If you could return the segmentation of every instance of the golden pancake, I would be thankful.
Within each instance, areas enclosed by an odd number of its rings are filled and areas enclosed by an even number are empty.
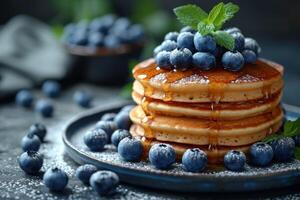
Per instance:
[[[139,139],[142,143],[144,148],[143,156],[144,160],[148,158],[148,152],[152,145],[159,143],[166,143],[172,145],[176,152],[177,159],[180,160],[183,154],[187,149],[194,148],[199,148],[204,151],[205,151],[208,157],[208,163],[211,164],[218,164],[223,162],[223,158],[226,153],[230,150],[234,149],[237,150],[242,151],[246,154],[250,146],[245,145],[245,146],[230,147],[222,146],[212,146],[188,145],[184,144],[161,141],[150,139],[148,139],[144,137],[139,136],[136,132],[136,127],[137,126],[133,125],[130,131],[135,138]]]
[[[276,132],[280,128],[283,115],[282,109],[278,107],[271,112],[253,117],[231,121],[217,121],[202,119],[181,117],[159,116],[161,115],[154,116],[146,116],[141,106],[137,106],[131,111],[130,116],[131,119],[136,126],[136,133],[147,138],[154,138],[157,140],[189,144],[200,145],[211,145],[234,146],[248,145],[263,139],[268,135]]]
[[[133,70],[133,75],[136,80],[134,83],[133,90],[140,95],[155,99],[159,99],[164,101],[187,102],[238,102],[258,99],[267,98],[273,94],[279,93],[283,86],[283,82],[282,75],[283,67],[275,63],[261,59],[255,64],[247,64],[239,72],[231,72],[219,67],[206,71],[194,68],[183,71],[166,70],[166,69],[157,68],[156,64],[152,58],[137,65]]]
[[[164,115],[182,117],[182,116],[191,117],[210,119],[215,120],[215,119],[226,120],[233,120],[245,118],[258,115],[269,112],[275,108],[280,102],[282,94],[281,93],[274,95],[268,99],[255,100],[244,102],[235,102],[219,103],[217,104],[213,102],[209,103],[189,103],[175,102],[171,101],[165,102],[161,100],[147,98],[142,96],[135,92],[133,92],[132,95],[133,100],[138,104],[142,106],[144,111],[148,114],[157,115]]]

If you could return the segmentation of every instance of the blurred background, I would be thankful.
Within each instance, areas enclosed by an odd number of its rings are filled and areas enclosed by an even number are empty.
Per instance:
[[[12,95],[15,91],[25,87],[37,87],[46,79],[55,79],[61,82],[66,87],[76,82],[85,80],[74,75],[75,69],[71,67],[74,63],[74,58],[67,53],[60,41],[63,33],[64,26],[72,22],[87,21],[99,16],[110,13],[129,18],[134,23],[143,24],[147,38],[141,55],[127,59],[129,68],[139,60],[152,56],[152,51],[155,46],[160,43],[167,32],[181,28],[172,11],[174,7],[189,3],[197,4],[207,10],[220,1],[210,0],[199,0],[195,1],[181,0],[74,0],[2,0],[0,10],[0,99],[3,100]],[[285,84],[284,102],[286,103],[300,106],[299,96],[300,76],[300,11],[300,1],[295,0],[285,1],[280,0],[266,1],[257,0],[247,1],[230,1],[240,5],[240,10],[236,17],[228,23],[226,27],[236,26],[240,28],[246,36],[255,38],[262,48],[261,56],[275,61],[285,66]],[[123,87],[122,93],[125,97],[131,89],[125,82],[113,87]],[[108,86],[113,84],[99,81],[97,85]],[[121,73],[117,68],[104,73]],[[41,37],[34,34],[45,31]],[[51,43],[52,39],[56,41],[56,44]],[[32,18],[23,18],[30,15]],[[39,40],[46,41],[42,44]]]

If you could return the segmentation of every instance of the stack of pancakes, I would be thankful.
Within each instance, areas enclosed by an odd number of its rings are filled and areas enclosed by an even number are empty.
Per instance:
[[[283,87],[282,66],[269,61],[260,59],[253,65],[245,65],[243,69],[237,72],[230,72],[219,67],[206,71],[194,68],[180,71],[159,68],[152,58],[139,64],[134,68],[133,73],[135,79],[132,96],[137,105],[130,113],[130,117],[133,122],[130,132],[135,137],[140,139],[143,143],[146,155],[152,144],[159,143],[170,143],[175,149],[179,159],[186,149],[198,147],[207,153],[209,163],[218,163],[222,162],[225,152],[234,149],[246,152],[250,145],[265,138],[265,137],[278,131],[282,123],[283,113],[280,103]]]

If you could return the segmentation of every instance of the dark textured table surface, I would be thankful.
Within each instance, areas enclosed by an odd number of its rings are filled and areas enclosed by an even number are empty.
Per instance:
[[[83,88],[87,89],[95,94],[94,106],[102,106],[106,104],[120,102],[124,101],[118,95],[119,91],[117,89],[105,88],[98,88],[93,86],[83,85],[79,85],[64,91],[60,98],[53,101],[55,106],[55,112],[53,118],[47,119],[43,119],[36,114],[32,109],[24,109],[16,107],[13,103],[0,105],[0,199],[32,199],[100,199],[100,197],[88,187],[84,186],[74,177],[74,173],[77,166],[68,156],[64,154],[64,147],[61,140],[61,134],[63,129],[68,121],[77,114],[86,110],[79,107],[73,103],[72,98],[73,93],[76,89]],[[30,125],[35,122],[42,122],[47,126],[48,130],[46,141],[42,146],[40,151],[44,157],[44,165],[41,171],[44,171],[51,166],[57,166],[65,170],[69,176],[69,183],[67,189],[62,193],[50,193],[41,181],[42,174],[39,176],[29,176],[24,174],[17,164],[17,158],[22,152],[19,144],[22,137]],[[200,199],[275,199],[300,199],[300,185],[288,188],[257,192],[228,194],[220,193],[193,194],[169,192],[138,187],[130,185],[121,184],[114,195],[105,198],[110,199]],[[45,98],[39,91],[35,91],[36,98]]]

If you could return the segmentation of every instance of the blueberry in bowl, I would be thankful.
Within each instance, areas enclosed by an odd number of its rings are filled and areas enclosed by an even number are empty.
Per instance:
[[[76,24],[73,23],[66,26],[63,34],[62,41],[67,50],[73,58],[73,70],[76,78],[81,78],[89,82],[99,84],[120,85],[126,82],[128,78],[128,64],[130,60],[139,58],[144,46],[145,38],[144,28],[138,24],[134,24],[124,17],[119,18],[113,15],[106,15],[84,23],[80,22]]]

